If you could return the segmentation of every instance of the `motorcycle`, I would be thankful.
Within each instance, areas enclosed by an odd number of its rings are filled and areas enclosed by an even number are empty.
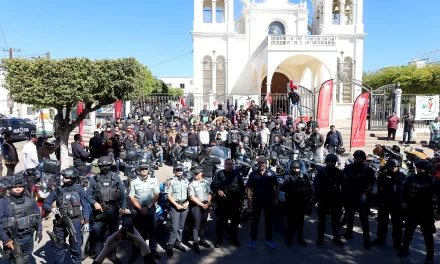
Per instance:
[[[50,213],[51,212],[46,212],[42,207],[42,206],[52,190],[61,185],[61,181],[59,175],[55,174],[42,172],[41,180],[32,187],[32,193],[38,205],[41,209],[41,213],[43,218],[47,218]]]
[[[423,159],[428,160],[429,158],[424,152],[424,150],[419,148],[414,148],[409,145],[405,145],[404,150],[406,157],[405,163],[406,163],[408,171],[408,173],[415,173],[415,168],[414,164],[419,160]],[[406,149],[409,147],[409,150]]]

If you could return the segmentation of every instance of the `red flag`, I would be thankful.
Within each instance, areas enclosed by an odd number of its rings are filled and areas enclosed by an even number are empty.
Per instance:
[[[79,133],[82,137],[83,136],[84,124],[84,120],[82,120],[79,125]],[[77,112],[78,116],[82,113],[83,109],[83,103],[81,102],[78,103]]]
[[[122,101],[120,100],[116,101],[114,103],[115,114],[115,118],[121,118],[122,114]]]
[[[298,90],[298,85],[292,80],[290,80],[290,85],[289,83],[290,88],[292,88],[296,90]]]
[[[185,108],[186,108],[186,104],[184,99],[182,96],[180,99],[180,104]]]
[[[369,106],[369,99],[370,95],[368,92],[362,94],[358,96],[355,102],[353,107],[352,118],[352,122],[350,142],[350,148],[354,147],[358,147],[365,146],[365,140],[366,122],[367,114]]]
[[[265,100],[270,104],[272,104],[272,100],[270,92],[268,92],[266,97]]]
[[[329,125],[329,118],[330,108],[332,97],[333,85],[333,81],[332,79],[323,83],[320,89],[319,94],[318,104],[317,115],[317,121],[319,125],[319,127],[328,127]]]

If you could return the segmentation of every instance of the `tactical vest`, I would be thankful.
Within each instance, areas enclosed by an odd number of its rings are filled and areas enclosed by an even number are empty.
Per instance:
[[[327,180],[328,187],[324,190],[328,193],[336,193],[340,192],[342,187],[338,178],[333,175],[330,175],[330,174],[327,168],[324,168],[325,173],[325,177]],[[338,170],[334,171],[337,172]]]
[[[431,197],[429,196],[431,195],[430,184],[431,182],[426,180],[422,181],[415,179],[413,179],[411,186],[410,192],[409,194],[411,203],[413,203],[417,205],[419,202],[425,202],[430,201]],[[432,178],[432,183],[434,180],[434,178]],[[420,204],[420,206],[426,206],[421,204]]]
[[[81,209],[82,211],[81,201],[79,193],[79,187],[78,185],[74,185],[69,188],[63,188],[63,191],[61,197],[59,197],[61,202],[63,203],[62,207],[65,208],[66,211],[69,217],[70,218],[74,219],[81,218]],[[57,202],[57,206],[61,206],[58,204]]]
[[[188,147],[188,133],[184,132],[181,132],[180,135],[181,140],[183,144],[183,147]]]
[[[240,136],[237,130],[232,130],[230,131],[231,135],[231,142],[235,144],[238,144],[240,141]]]
[[[237,193],[239,192],[239,188],[238,177],[233,171],[232,180],[227,182],[228,178],[224,173],[224,171],[220,171],[220,178],[223,183],[225,187],[225,193]]]
[[[115,181],[116,181],[114,177],[115,177],[113,173],[110,173],[106,175],[98,174],[94,178],[100,188],[97,190],[95,190],[94,199],[99,200],[101,204],[102,203],[116,202],[120,200],[121,196],[119,189],[115,186],[114,185]],[[97,192],[101,192],[101,196],[100,198]]]
[[[2,227],[6,229],[11,237],[13,237],[14,228],[15,230],[15,236],[22,237],[31,234],[38,226],[39,219],[40,215],[34,213],[33,199],[25,195],[24,196],[24,203],[18,204],[8,197],[9,204],[10,208],[9,214],[12,217],[6,217],[1,219],[1,223]]]

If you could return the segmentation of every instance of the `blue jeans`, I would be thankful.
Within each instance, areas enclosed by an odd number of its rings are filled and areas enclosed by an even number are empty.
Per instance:
[[[251,162],[250,159],[250,158],[243,159],[245,158],[242,156],[238,156],[239,160],[249,163]]]
[[[297,106],[298,111],[301,117],[302,115],[301,103],[298,100],[297,104],[293,104],[294,103],[290,102],[290,115],[293,115],[295,105]]]
[[[159,154],[159,158],[160,164],[163,164],[163,154]]]
[[[407,142],[409,143],[411,139],[413,130],[404,130],[403,135],[403,143]],[[406,138],[408,134],[408,141],[406,141]]]
[[[192,150],[194,153],[198,153],[198,146],[189,146],[188,148]]]

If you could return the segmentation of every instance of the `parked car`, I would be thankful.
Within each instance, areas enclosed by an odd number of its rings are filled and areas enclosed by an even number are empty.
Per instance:
[[[29,118],[23,118],[23,122],[24,121],[27,123],[31,124],[35,124],[35,121]]]
[[[14,140],[20,140],[27,139],[32,131],[36,131],[36,125],[27,123],[23,119],[15,118],[0,118],[0,133],[6,132],[11,134]]]

